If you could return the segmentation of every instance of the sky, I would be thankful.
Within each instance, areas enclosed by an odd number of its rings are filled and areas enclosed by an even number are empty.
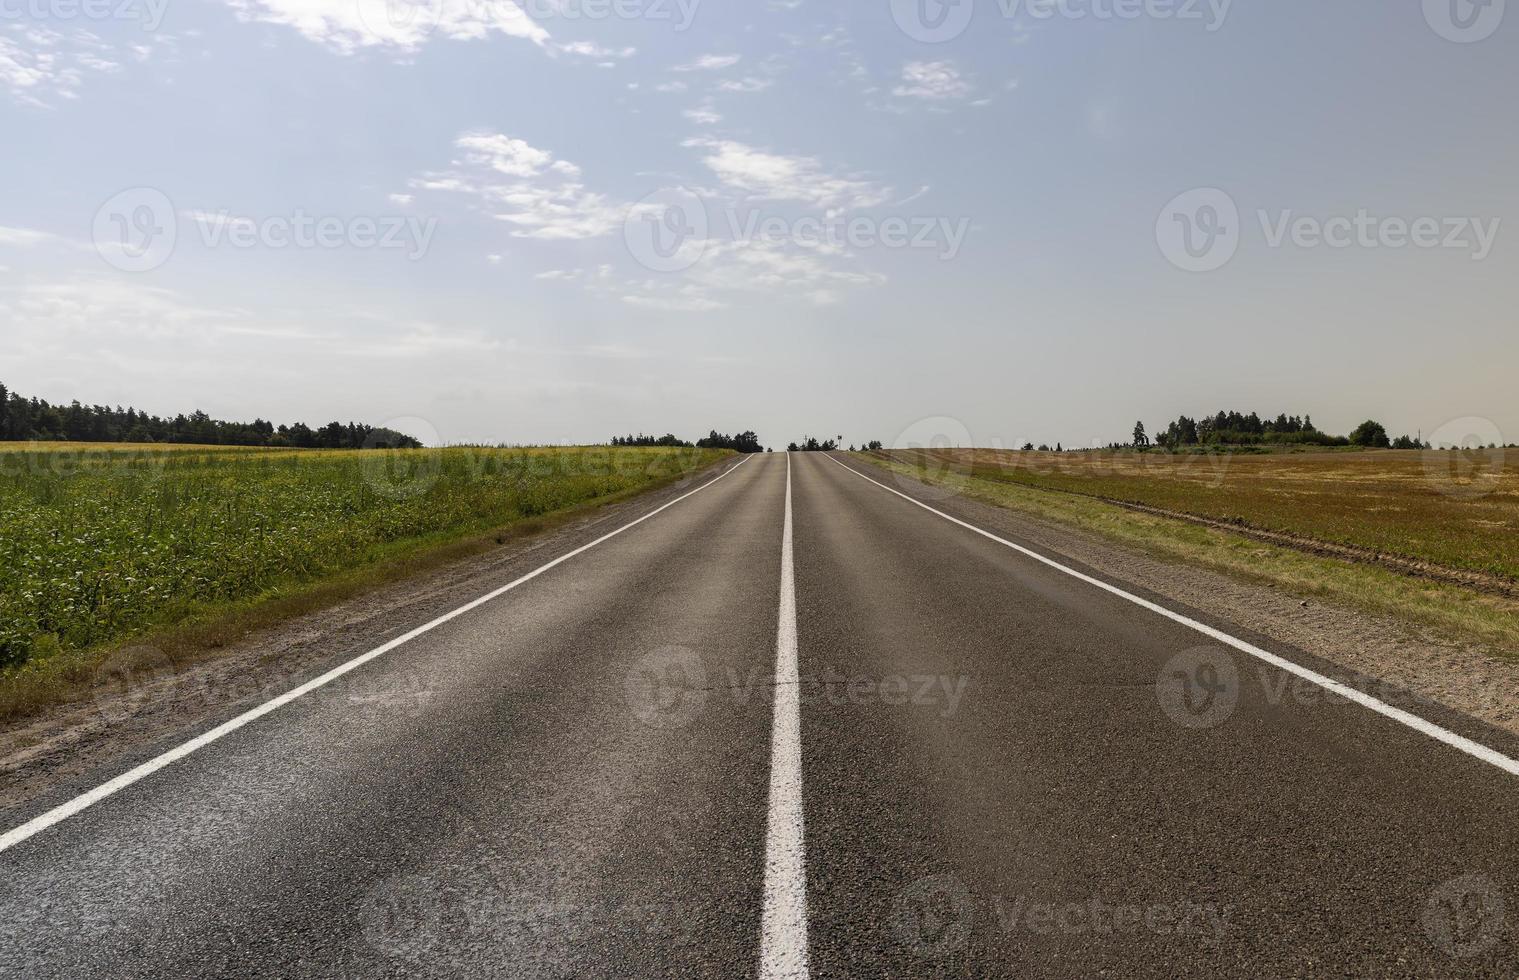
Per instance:
[[[1371,416],[1396,433],[1488,432],[1495,441],[1519,441],[1516,241],[1519,231],[1519,16],[1497,0],[837,0],[0,0],[0,380],[26,395],[245,419],[387,423],[431,442],[602,442],[613,434],[755,430],[772,446],[811,434],[908,444],[1085,446],[1127,439],[1134,425],[1225,409],[1311,415],[1321,429],[1344,433]]]

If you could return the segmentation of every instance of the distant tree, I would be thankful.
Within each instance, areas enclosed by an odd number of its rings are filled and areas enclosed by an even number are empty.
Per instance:
[[[1384,426],[1373,420],[1367,420],[1356,427],[1349,436],[1349,441],[1353,445],[1371,448],[1388,448],[1391,444]]]
[[[754,431],[745,431],[733,436],[719,434],[716,430],[712,430],[708,436],[698,441],[696,445],[700,448],[722,448],[731,449],[743,454],[758,453],[764,450]]]
[[[1148,447],[1150,443],[1144,425],[1142,421],[1136,421],[1133,433],[1133,445],[1138,448],[1142,449]]]
[[[873,440],[867,443],[865,448],[869,451],[874,452],[881,451],[883,448],[883,443],[878,440]]]
[[[1024,452],[1034,451],[1035,447],[1032,442],[1026,442],[1021,448]]]

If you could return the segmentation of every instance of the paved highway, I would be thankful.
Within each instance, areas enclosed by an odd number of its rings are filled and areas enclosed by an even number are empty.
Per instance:
[[[1024,545],[980,510],[849,460],[814,454],[751,456],[610,535],[590,539],[537,568],[270,701],[37,801],[0,835],[0,976],[77,977],[1214,976],[1515,976],[1519,957],[1519,751],[1507,737],[1186,609]]]

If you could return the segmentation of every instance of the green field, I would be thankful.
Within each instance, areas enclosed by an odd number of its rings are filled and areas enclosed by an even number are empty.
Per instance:
[[[41,655],[94,648],[235,605],[275,596],[404,554],[657,486],[701,469],[726,455],[725,451],[657,448],[581,448],[322,451],[116,445],[0,443],[0,668],[13,668]]]

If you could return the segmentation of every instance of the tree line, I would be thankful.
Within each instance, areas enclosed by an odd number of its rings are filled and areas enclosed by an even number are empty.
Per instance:
[[[1196,419],[1183,415],[1156,431],[1152,441],[1142,421],[1135,423],[1132,446],[1143,449],[1154,445],[1166,449],[1194,446],[1288,445],[1355,446],[1370,448],[1425,449],[1431,446],[1420,438],[1405,435],[1390,439],[1384,425],[1374,420],[1363,421],[1349,436],[1332,435],[1318,430],[1309,415],[1300,416],[1281,414],[1274,419],[1264,419],[1254,412],[1222,411]]]
[[[658,447],[730,449],[743,454],[758,453],[766,451],[753,431],[745,431],[732,436],[711,430],[708,436],[699,439],[694,443],[680,439],[672,434],[656,437],[640,434],[636,435],[614,436],[611,441],[611,446],[632,447]]]
[[[833,438],[821,440],[811,436],[806,436],[800,443],[796,442],[789,443],[787,449],[791,452],[830,452],[842,448],[843,437],[840,435]],[[877,439],[861,444],[860,451],[880,451],[884,445]],[[855,445],[849,445],[848,452],[857,452]]]
[[[54,441],[162,443],[332,449],[397,448],[421,448],[423,443],[410,436],[390,429],[362,424],[333,422],[315,428],[302,423],[276,425],[260,418],[250,422],[232,422],[214,419],[202,410],[167,418],[120,406],[84,405],[75,400],[66,405],[53,405],[43,399],[22,397],[0,383],[0,441]]]

